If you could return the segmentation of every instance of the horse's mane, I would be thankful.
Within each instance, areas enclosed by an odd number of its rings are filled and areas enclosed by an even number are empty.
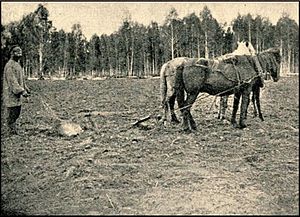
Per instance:
[[[272,47],[274,48],[270,48],[259,53],[258,56],[258,57],[262,57],[260,58],[264,59],[268,57],[271,58],[271,57],[275,57],[275,59],[277,63],[278,64],[279,64],[281,60],[280,49],[276,47]]]
[[[278,65],[280,64],[281,58],[280,51],[277,47],[273,47],[263,51],[257,54],[257,56],[261,66],[265,72],[278,72]]]

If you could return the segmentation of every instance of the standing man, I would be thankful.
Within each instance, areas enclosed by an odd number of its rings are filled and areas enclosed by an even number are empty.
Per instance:
[[[22,68],[19,62],[22,55],[22,49],[17,45],[13,45],[10,51],[11,58],[6,64],[4,68],[3,87],[3,103],[7,110],[7,119],[6,119],[9,130],[9,135],[17,134],[16,127],[16,122],[20,115],[22,102],[22,97],[28,97],[30,92],[24,81],[24,73]]]

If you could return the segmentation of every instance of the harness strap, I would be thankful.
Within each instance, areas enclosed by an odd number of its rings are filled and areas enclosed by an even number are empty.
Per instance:
[[[234,82],[236,82],[236,80],[231,79],[226,76],[223,72],[224,71],[222,71],[218,69],[214,69],[213,72],[218,72],[224,76],[227,80]],[[202,68],[212,69],[210,67],[200,64],[194,64],[195,66],[204,67]],[[239,84],[240,86],[240,83]]]
[[[240,73],[236,66],[235,65],[235,64],[232,58],[230,59],[233,66],[235,70],[237,80],[238,84],[238,86],[240,86],[242,82],[241,83],[241,78]],[[222,73],[224,77],[225,77],[229,80],[232,81],[234,81],[234,82],[236,81],[228,78],[227,78],[224,73],[217,69],[213,70],[216,71],[217,71]],[[224,60],[223,58],[222,60]]]
[[[238,85],[239,87],[241,84],[241,78],[240,73],[238,69],[235,65],[233,61],[232,62],[233,68],[235,69],[236,77],[237,77]]]

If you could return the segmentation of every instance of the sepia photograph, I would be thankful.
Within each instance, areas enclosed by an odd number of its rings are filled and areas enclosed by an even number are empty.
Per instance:
[[[34,215],[299,215],[299,1],[224,1],[220,2],[200,1],[60,1],[1,1],[1,216]]]

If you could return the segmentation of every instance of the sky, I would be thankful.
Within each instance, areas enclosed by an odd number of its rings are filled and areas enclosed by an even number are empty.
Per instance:
[[[105,34],[110,34],[118,30],[126,14],[130,14],[133,21],[146,25],[150,25],[151,21],[155,21],[160,25],[162,25],[171,8],[174,7],[181,19],[194,11],[197,16],[206,4],[210,10],[213,16],[220,23],[227,22],[228,25],[239,14],[244,15],[249,13],[253,16],[260,15],[269,19],[275,25],[284,12],[288,14],[290,18],[295,20],[299,25],[299,3],[297,2],[218,2],[130,2],[54,2],[43,2],[43,4],[48,10],[50,15],[48,19],[53,21],[53,24],[58,30],[62,29],[69,33],[73,24],[77,23],[81,24],[83,33],[88,39],[94,34],[100,35]],[[12,21],[19,21],[24,16],[37,9],[39,2],[1,2],[1,23],[6,24]]]

